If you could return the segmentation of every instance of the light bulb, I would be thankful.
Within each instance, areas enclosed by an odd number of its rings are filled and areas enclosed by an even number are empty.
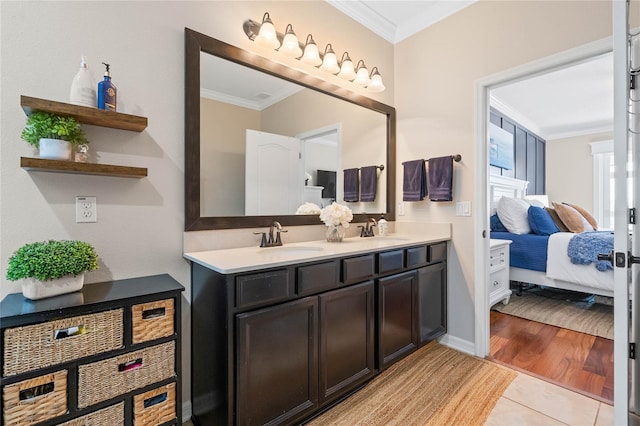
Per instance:
[[[313,66],[317,66],[321,64],[322,60],[320,57],[318,48],[311,34],[309,34],[306,41],[303,55],[300,59],[301,61]]]
[[[277,49],[280,45],[275,28],[270,18],[268,13],[264,13],[263,20],[259,30],[259,32],[255,40],[257,44],[267,48],[273,49]]]
[[[353,82],[358,85],[362,86],[366,86],[370,83],[371,79],[370,79],[368,70],[365,65],[363,60],[360,60],[356,68],[357,68],[355,80]]]
[[[325,50],[324,57],[322,64],[319,68],[334,75],[340,71],[340,66],[338,65],[337,58],[330,44],[328,44]]]
[[[343,79],[348,80],[355,80],[356,74],[353,64],[349,56],[347,51],[343,55],[340,68],[340,71],[337,76]]]
[[[292,28],[292,24],[288,24],[285,33],[283,40],[282,45],[278,51],[289,57],[297,58],[302,55],[302,49],[300,48],[298,40],[296,35]]]
[[[385,87],[382,81],[381,75],[379,73],[377,67],[372,68],[371,77],[371,81],[367,88],[370,92],[376,93],[381,92],[385,90]]]

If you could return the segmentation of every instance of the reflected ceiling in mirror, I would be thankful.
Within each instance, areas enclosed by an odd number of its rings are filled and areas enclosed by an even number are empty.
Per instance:
[[[185,204],[185,230],[192,230],[268,226],[275,218],[285,225],[320,224],[318,216],[295,215],[298,206],[307,201],[323,206],[334,200],[350,207],[356,215],[354,221],[364,219],[358,213],[371,215],[384,214],[393,220],[395,163],[395,109],[285,66],[185,28],[187,51],[186,75]],[[384,170],[378,170],[377,196],[374,202],[344,203],[343,198],[343,169],[384,164]]]

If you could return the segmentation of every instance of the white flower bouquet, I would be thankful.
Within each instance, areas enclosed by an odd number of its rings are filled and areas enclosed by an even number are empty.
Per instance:
[[[304,204],[300,205],[296,211],[295,215],[318,215],[322,212],[320,208],[317,204],[309,202],[305,202]]]
[[[320,219],[324,222],[327,227],[341,225],[345,228],[349,228],[349,222],[353,219],[353,215],[351,210],[346,206],[333,202],[332,204],[323,208],[320,212]]]

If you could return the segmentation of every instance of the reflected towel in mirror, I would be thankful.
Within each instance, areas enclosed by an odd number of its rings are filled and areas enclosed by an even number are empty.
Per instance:
[[[359,174],[357,168],[350,169],[344,169],[344,202],[356,202],[359,200],[359,196],[358,192],[359,188]]]
[[[367,166],[361,168],[361,174],[360,181],[361,179],[360,192],[360,201],[365,202],[371,202],[375,201],[377,189],[377,172],[378,166]]]

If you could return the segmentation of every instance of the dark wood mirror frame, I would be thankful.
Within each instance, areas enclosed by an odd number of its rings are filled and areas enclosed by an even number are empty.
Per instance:
[[[386,165],[385,170],[387,179],[386,192],[386,211],[363,214],[354,214],[353,222],[365,222],[370,215],[384,214],[387,220],[395,220],[396,113],[394,108],[325,81],[240,48],[225,43],[185,27],[186,62],[185,67],[185,231],[263,227],[268,227],[274,219],[287,226],[306,225],[317,225],[321,223],[316,215],[227,216],[223,217],[200,217],[200,53],[204,52],[269,74],[289,81],[313,90],[341,99],[386,115],[387,123]]]

